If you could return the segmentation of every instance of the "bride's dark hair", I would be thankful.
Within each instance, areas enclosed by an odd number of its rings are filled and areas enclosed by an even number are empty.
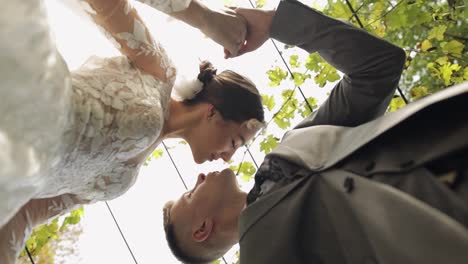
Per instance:
[[[204,61],[199,64],[200,72],[197,77],[203,84],[203,88],[194,98],[183,101],[188,105],[192,105],[204,102],[210,103],[218,110],[225,120],[234,121],[240,123],[253,118],[264,123],[264,113],[260,95],[254,83],[247,78],[231,70],[226,70],[218,74],[217,71],[209,61]]]

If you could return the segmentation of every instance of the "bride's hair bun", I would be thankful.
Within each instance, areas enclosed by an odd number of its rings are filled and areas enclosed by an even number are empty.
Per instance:
[[[198,79],[205,84],[212,80],[214,76],[216,73],[217,69],[213,67],[213,66],[210,62],[205,60],[206,61],[202,61],[199,66],[200,72],[198,75]]]

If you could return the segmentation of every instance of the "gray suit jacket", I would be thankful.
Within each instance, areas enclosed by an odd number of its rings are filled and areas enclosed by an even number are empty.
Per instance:
[[[266,194],[243,211],[239,225],[240,231],[241,263],[416,263],[465,263],[468,259],[468,230],[462,224],[468,225],[468,210],[465,204],[457,204],[459,212],[447,215],[443,209],[447,200],[436,201],[434,207],[385,185],[362,177],[387,172],[400,173],[423,170],[419,166],[445,154],[466,148],[468,144],[468,128],[466,118],[459,114],[455,120],[444,120],[455,129],[447,133],[440,129],[423,137],[425,127],[435,112],[445,109],[462,111],[463,104],[468,101],[468,82],[414,103],[397,112],[375,119],[384,112],[398,82],[404,58],[401,49],[351,26],[325,16],[294,1],[281,1],[274,19],[271,36],[286,43],[297,45],[311,52],[318,51],[325,59],[343,72],[345,76],[335,88],[325,104],[296,128],[285,135],[281,143],[269,156],[278,156],[309,170],[309,175]],[[391,134],[406,133],[408,139],[402,147],[392,152],[394,142],[385,139],[387,135],[394,139]],[[368,167],[369,158],[358,153],[372,144],[376,160],[373,166]],[[343,185],[346,178],[351,178],[356,187],[350,196]],[[436,145],[427,145],[428,140],[439,140]],[[324,199],[327,193],[335,194]]]

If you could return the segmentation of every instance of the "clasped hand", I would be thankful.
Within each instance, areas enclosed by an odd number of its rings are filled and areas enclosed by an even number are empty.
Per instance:
[[[234,7],[230,7],[225,9],[217,11],[213,11],[211,18],[208,21],[209,24],[204,31],[205,34],[216,42],[224,47],[225,58],[233,58],[254,50],[261,46],[269,37],[272,21],[274,14],[274,10],[269,11],[256,9]]]

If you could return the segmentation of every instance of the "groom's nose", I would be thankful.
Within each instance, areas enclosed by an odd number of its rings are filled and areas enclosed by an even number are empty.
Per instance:
[[[195,188],[205,180],[206,176],[205,174],[201,173],[200,173],[197,178],[197,182],[196,183]]]

